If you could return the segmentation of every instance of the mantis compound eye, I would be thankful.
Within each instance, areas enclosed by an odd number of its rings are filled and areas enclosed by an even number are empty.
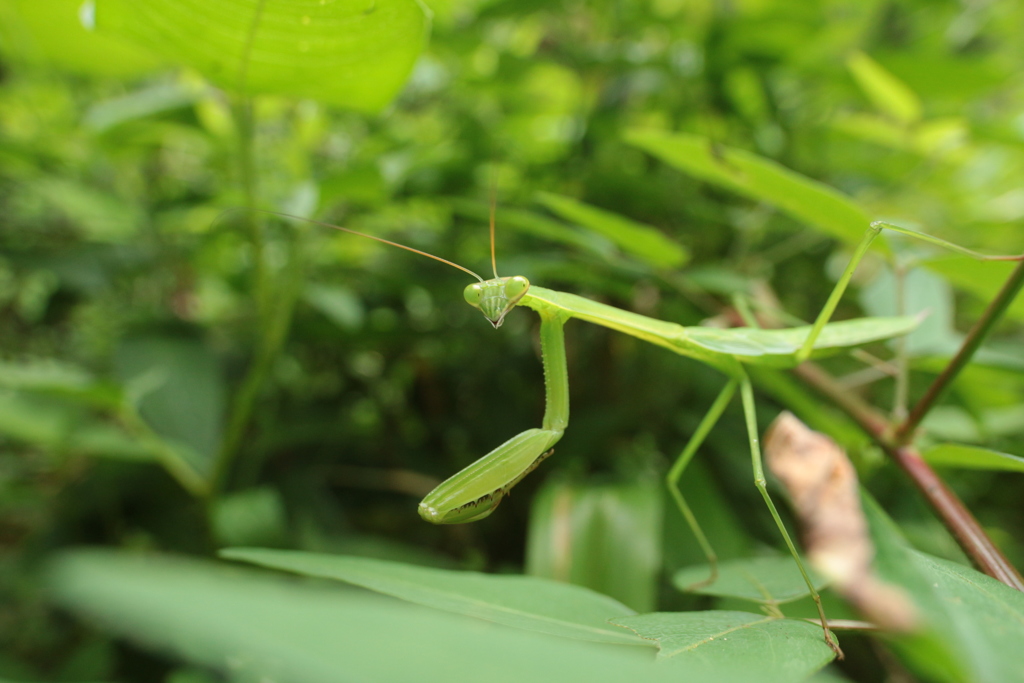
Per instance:
[[[467,286],[464,291],[464,298],[469,304],[475,307],[479,307],[483,292],[483,288],[480,283],[476,283]]]
[[[511,302],[515,302],[529,289],[530,285],[529,281],[524,276],[515,276],[508,279],[504,286],[505,295]]]

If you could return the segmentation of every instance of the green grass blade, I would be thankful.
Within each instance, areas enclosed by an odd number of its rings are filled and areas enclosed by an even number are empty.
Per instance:
[[[655,228],[562,195],[544,192],[538,194],[539,202],[559,217],[589,229],[611,240],[623,251],[655,267],[664,268],[679,268],[689,260],[689,253],[685,248],[669,238]]]
[[[962,444],[944,443],[927,448],[922,454],[926,461],[933,465],[944,466],[967,469],[1024,472],[1024,457],[1009,454],[989,449]]]
[[[695,134],[633,129],[627,132],[626,140],[678,169],[695,177],[715,184],[756,200],[767,202],[814,228],[851,245],[859,243],[871,221],[870,217],[848,197],[833,188],[792,171],[770,160],[740,149],[720,145],[709,139]]]

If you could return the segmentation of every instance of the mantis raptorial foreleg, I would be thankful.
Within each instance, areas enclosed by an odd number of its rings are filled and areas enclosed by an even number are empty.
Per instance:
[[[431,492],[419,505],[419,515],[431,523],[459,523],[479,520],[491,514],[511,488],[549,456],[567,426],[569,417],[569,400],[568,377],[563,327],[566,317],[556,311],[541,313],[541,346],[544,371],[546,406],[541,428],[528,430],[512,438],[482,458],[451,477]]]

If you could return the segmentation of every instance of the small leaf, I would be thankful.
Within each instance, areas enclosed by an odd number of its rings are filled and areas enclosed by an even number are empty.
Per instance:
[[[490,575],[423,567],[367,558],[276,550],[237,548],[221,551],[221,557],[311,576],[344,581],[419,604],[541,633],[606,643],[643,644],[637,639],[606,623],[609,618],[633,614],[632,610],[612,599],[584,588],[539,578],[513,575]]]
[[[680,591],[725,597],[734,597],[764,604],[779,604],[799,599],[810,594],[793,558],[788,556],[778,556],[735,560],[719,564],[717,581],[708,585],[699,585],[710,577],[710,566],[704,565],[684,568],[675,574],[672,582]],[[827,581],[810,571],[811,578],[818,590],[827,585]]]
[[[656,267],[663,268],[679,268],[690,258],[686,249],[667,237],[654,227],[640,223],[608,211],[597,208],[568,197],[542,191],[538,196],[540,203],[564,219],[576,223],[597,233],[611,240],[622,250]]]
[[[870,57],[862,52],[854,52],[847,61],[847,65],[857,83],[878,109],[898,121],[906,125],[918,122],[922,115],[922,105],[916,94],[904,83]]]
[[[1014,455],[979,447],[962,444],[946,443],[933,446],[924,451],[923,456],[930,464],[970,469],[1024,472],[1024,458]]]
[[[222,87],[245,93],[264,93],[309,98],[362,111],[376,111],[388,104],[405,82],[416,58],[424,47],[428,23],[423,7],[414,0],[335,0],[331,2],[298,2],[283,0],[240,0],[231,4],[169,0],[151,0],[141,3],[130,0],[96,0],[96,27],[101,33],[126,38],[173,62],[191,66]]]
[[[171,443],[181,445],[176,449],[184,454],[198,473],[202,474],[208,471],[220,443],[226,399],[226,387],[219,361],[210,349],[198,340],[182,338],[152,336],[129,339],[122,343],[116,357],[116,369],[125,385],[146,385],[137,407],[140,414],[156,433]]]
[[[634,129],[627,132],[626,140],[680,170],[754,199],[770,203],[794,217],[823,232],[853,245],[861,242],[872,220],[851,199],[831,187],[796,173],[770,160],[743,150],[720,145],[705,137],[688,133],[670,133],[663,131]]]
[[[677,613],[653,613],[615,619],[613,623],[629,628],[643,638],[657,640],[660,658],[697,658],[714,661],[720,666],[724,676],[732,669],[757,663],[764,672],[757,677],[757,681],[780,680],[794,681],[802,680],[833,660],[834,654],[826,644],[820,627],[805,621],[784,619],[737,611],[708,611]]]
[[[304,300],[341,328],[350,332],[359,330],[363,324],[365,316],[365,312],[361,299],[350,289],[345,287],[307,283],[304,292]]]

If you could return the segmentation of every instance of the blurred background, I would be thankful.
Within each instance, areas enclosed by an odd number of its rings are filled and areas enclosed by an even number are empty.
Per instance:
[[[580,321],[567,325],[572,421],[556,453],[484,522],[450,527],[430,527],[416,515],[416,504],[433,486],[520,431],[540,424],[544,388],[533,313],[517,309],[497,332],[462,300],[467,275],[430,260],[317,225],[244,210],[251,207],[326,221],[411,245],[489,275],[488,200],[496,195],[498,271],[684,325],[738,323],[737,302],[787,324],[814,318],[850,255],[854,242],[654,158],[628,140],[628,130],[681,131],[719,145],[746,149],[847,194],[869,217],[892,219],[989,254],[1024,251],[1024,41],[1024,4],[1009,1],[675,0],[564,2],[461,0],[342,2],[129,3],[125,0],[0,0],[0,676],[25,680],[165,680],[174,665],[58,613],[48,601],[38,568],[61,548],[85,544],[206,556],[225,545],[255,545],[357,554],[438,566],[553,576],[599,589],[642,611],[703,604],[670,589],[666,576],[703,558],[675,510],[664,504],[661,478],[725,381],[715,369]],[[911,368],[909,396],[919,396],[1009,271],[947,259],[931,249],[899,239],[895,272],[877,255],[866,260],[837,316],[931,312],[898,357]],[[1016,303],[981,357],[927,422],[926,443],[953,441],[1024,455],[1024,304]],[[720,554],[727,559],[780,545],[752,481],[739,404],[729,408],[683,484]],[[763,427],[785,406],[847,446],[865,483],[918,547],[941,557],[964,557],[905,480],[852,424],[786,374],[756,374]],[[1019,477],[941,470],[1015,564],[1024,563],[1024,518]],[[848,386],[887,412],[905,407],[888,372],[847,354],[827,363]],[[571,566],[550,555],[551,529],[567,520],[576,532]]]

